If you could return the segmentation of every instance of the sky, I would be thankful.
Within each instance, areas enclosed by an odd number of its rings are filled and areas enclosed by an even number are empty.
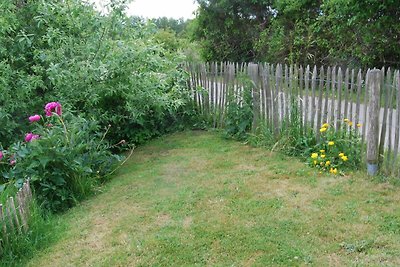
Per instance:
[[[129,15],[135,15],[144,17],[148,18],[169,17],[177,19],[182,17],[186,19],[190,18],[194,18],[193,12],[197,9],[197,4],[192,0],[134,0],[129,6],[127,13]]]
[[[146,18],[151,18],[166,17],[178,19],[179,18],[186,18],[184,19],[195,18],[193,13],[197,8],[198,4],[193,0],[133,0],[128,6],[127,15],[133,15],[140,16]],[[109,2],[108,0],[91,0],[98,5],[103,5]]]

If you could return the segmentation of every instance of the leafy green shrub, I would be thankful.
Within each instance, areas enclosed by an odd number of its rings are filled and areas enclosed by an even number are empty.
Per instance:
[[[25,142],[14,143],[7,151],[2,151],[3,157],[3,183],[19,187],[25,179],[30,179],[39,202],[47,209],[53,211],[61,211],[67,209],[92,192],[96,185],[100,183],[104,177],[112,171],[120,157],[111,153],[109,144],[99,132],[99,127],[95,120],[87,120],[68,111],[61,115],[61,105],[60,110],[54,109],[50,111],[46,110],[47,116],[43,117],[36,115],[29,118],[31,122],[32,132],[25,135]]]

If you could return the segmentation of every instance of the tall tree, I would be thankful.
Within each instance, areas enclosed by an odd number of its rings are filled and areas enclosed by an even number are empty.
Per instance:
[[[330,0],[323,3],[322,10],[323,14],[317,24],[324,33],[325,41],[329,49],[329,56],[331,61],[342,63],[347,62],[354,65],[362,65],[372,67],[378,67],[384,65],[389,66],[400,67],[400,6],[398,0],[388,0],[384,1],[374,0]]]
[[[268,25],[273,15],[272,0],[197,0],[200,5],[197,18],[197,26],[195,32],[195,36],[201,40],[203,57],[207,60],[252,61],[256,59],[255,41],[258,40],[260,32]]]

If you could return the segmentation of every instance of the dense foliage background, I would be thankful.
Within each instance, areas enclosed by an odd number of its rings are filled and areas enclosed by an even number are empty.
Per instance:
[[[107,16],[102,15],[80,0],[62,1],[53,0],[45,1],[23,1],[5,0],[0,3],[0,83],[0,123],[2,127],[0,134],[0,144],[7,145],[26,130],[23,121],[35,110],[43,109],[43,103],[57,100],[81,115],[95,119],[103,127],[112,124],[108,138],[114,142],[124,139],[133,142],[140,142],[162,132],[172,124],[178,115],[179,108],[185,104],[186,94],[185,85],[186,77],[179,65],[184,59],[177,51],[166,50],[156,39],[157,30],[154,26],[133,20],[125,16],[120,5],[115,5]]]
[[[208,61],[264,61],[272,63],[329,64],[347,65],[361,67],[400,66],[400,6],[397,0],[380,1],[376,0],[247,0],[197,0],[200,6],[196,20],[195,38],[201,42],[203,58]]]

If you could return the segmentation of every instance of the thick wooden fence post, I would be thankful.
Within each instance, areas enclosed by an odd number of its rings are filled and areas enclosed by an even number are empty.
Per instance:
[[[367,171],[369,175],[376,175],[378,171],[379,155],[379,123],[380,101],[381,79],[381,70],[375,69],[369,72],[369,98],[368,105],[369,121],[367,135],[368,135],[367,142]]]

